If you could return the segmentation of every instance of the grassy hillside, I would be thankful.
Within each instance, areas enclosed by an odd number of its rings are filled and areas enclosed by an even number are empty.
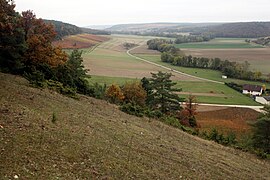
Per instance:
[[[48,90],[31,88],[26,80],[16,76],[0,74],[0,126],[0,179],[11,179],[16,175],[21,179],[131,179],[195,179],[199,177],[203,179],[266,179],[270,177],[270,163],[258,159],[253,155],[246,153],[195,137],[151,119],[130,116],[119,111],[117,107],[108,103],[83,96],[77,101]],[[51,120],[56,120],[55,124]]]

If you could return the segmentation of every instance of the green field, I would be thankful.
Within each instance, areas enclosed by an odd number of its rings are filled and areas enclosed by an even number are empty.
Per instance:
[[[252,44],[245,42],[245,39],[239,38],[216,38],[207,42],[190,43],[176,44],[175,47],[185,49],[237,49],[254,48],[262,48],[262,46],[258,45]]]
[[[183,92],[197,93],[201,93],[203,95],[196,95],[198,102],[202,103],[223,104],[247,105],[258,105],[257,103],[252,100],[252,99],[245,96],[226,86],[226,85],[208,82],[196,82],[178,81],[174,81],[178,84],[174,87],[181,88]],[[140,79],[136,79],[120,77],[95,76],[90,76],[92,77],[88,79],[91,85],[92,84],[97,83],[110,85],[113,84],[123,85],[127,82],[136,81],[140,81]],[[180,97],[186,98],[189,95],[180,95]],[[214,94],[212,95],[214,96],[210,96],[207,94]]]
[[[140,79],[129,78],[121,77],[115,77],[101,76],[97,76],[93,75],[88,78],[87,78],[90,84],[94,84],[95,83],[111,85],[114,84],[123,85],[127,82],[140,81]]]
[[[140,57],[155,63],[160,64],[173,69],[186,73],[191,75],[208,79],[217,81],[226,82],[234,82],[241,85],[245,84],[264,85],[266,85],[268,89],[269,87],[270,89],[270,84],[259,82],[254,81],[250,81],[235,79],[230,78],[226,79],[223,79],[221,78],[222,74],[220,71],[217,71],[209,69],[192,68],[176,66],[172,65],[168,63],[162,62],[160,58],[160,55],[151,55],[137,54],[136,56]]]

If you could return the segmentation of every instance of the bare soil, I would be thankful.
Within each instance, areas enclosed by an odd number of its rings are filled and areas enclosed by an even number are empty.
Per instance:
[[[259,115],[259,113],[254,110],[245,108],[233,108],[213,109],[209,108],[209,111],[203,110],[204,111],[199,111],[197,115],[197,120],[201,127],[202,132],[203,131],[209,131],[214,128],[215,128],[219,131],[225,133],[233,132],[239,136],[243,135],[247,135],[250,132],[251,128],[250,124],[256,121],[256,120]]]

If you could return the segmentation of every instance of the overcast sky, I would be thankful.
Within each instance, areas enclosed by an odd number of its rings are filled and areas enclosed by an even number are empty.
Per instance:
[[[131,1],[125,0],[47,0],[15,0],[16,8],[19,12],[30,9],[34,11],[38,18],[58,20],[81,26],[109,24],[109,25],[116,24],[152,22],[229,22],[252,21],[270,21],[270,0],[135,0]]]

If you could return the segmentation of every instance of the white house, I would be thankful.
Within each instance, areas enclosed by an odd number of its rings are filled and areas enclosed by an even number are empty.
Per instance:
[[[226,75],[222,75],[222,79],[227,79],[228,77]]]
[[[270,105],[270,96],[265,96],[263,97],[257,96],[255,100],[257,100],[255,101],[265,105]]]
[[[262,86],[254,85],[247,84],[243,85],[243,92],[241,93],[245,94],[249,94],[255,96],[261,96],[262,94],[263,89]]]

